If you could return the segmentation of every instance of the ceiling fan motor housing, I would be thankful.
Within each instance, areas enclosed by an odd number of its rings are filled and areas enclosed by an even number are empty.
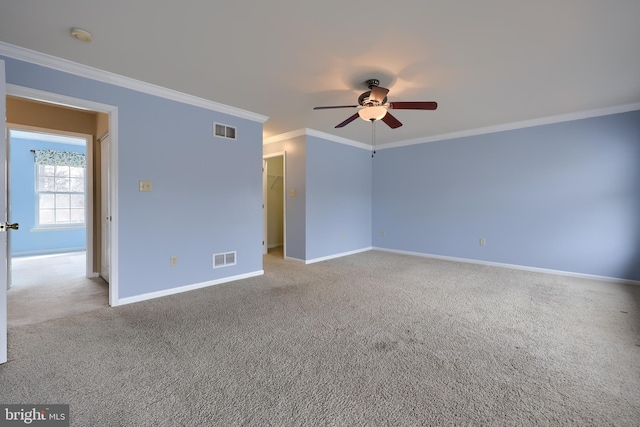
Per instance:
[[[376,106],[385,104],[387,102],[387,98],[386,95],[382,102],[376,100],[372,100],[368,99],[370,98],[371,91],[368,91],[363,93],[359,96],[358,101],[359,105],[364,106]]]
[[[380,83],[378,79],[370,79],[365,82],[366,88],[367,86],[370,90],[371,89],[374,87],[378,87]]]
[[[370,99],[372,90],[375,87],[379,87],[380,81],[377,79],[369,79],[365,81],[365,86],[369,88],[370,90],[361,94],[358,99],[359,105],[366,107],[377,106],[384,105],[387,101],[387,96],[381,101],[374,99]]]

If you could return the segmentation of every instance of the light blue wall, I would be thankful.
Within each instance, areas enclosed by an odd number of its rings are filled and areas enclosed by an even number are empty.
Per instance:
[[[10,191],[11,221],[20,223],[20,229],[11,231],[11,256],[40,254],[82,250],[86,248],[86,232],[85,228],[73,230],[35,231],[31,230],[36,226],[35,168],[34,163],[34,154],[29,151],[35,149],[50,149],[62,151],[86,153],[86,148],[82,146],[48,142],[17,138],[10,138]]]
[[[373,244],[377,247],[626,279],[640,280],[640,111],[626,113],[411,146],[379,150],[375,159],[373,175]],[[479,246],[479,238],[486,238],[486,247]]]
[[[89,100],[118,107],[118,212],[114,212],[118,220],[119,297],[123,298],[260,271],[262,267],[261,241],[262,237],[262,183],[261,168],[262,146],[262,123],[220,113],[12,59],[6,57],[7,82],[14,84]],[[213,270],[212,254],[237,250],[237,265]],[[237,127],[238,140],[230,141],[212,136],[214,122]],[[138,192],[139,180],[153,181],[153,193]],[[178,266],[170,267],[170,256],[178,256]]]
[[[301,260],[306,260],[306,148],[305,135],[290,139],[272,143],[264,146],[264,155],[286,151],[285,163],[286,192],[286,232],[285,257]],[[290,195],[292,190],[295,190],[295,198]]]
[[[373,161],[372,234],[373,246],[418,252],[636,280],[640,280],[640,111],[616,115],[379,151]],[[118,144],[119,212],[119,289],[123,298],[262,270],[262,185],[261,180],[262,124],[4,57],[8,83],[117,106],[119,115]],[[287,255],[307,260],[369,246],[361,231],[367,224],[366,187],[362,182],[351,183],[357,170],[366,176],[366,167],[350,156],[361,150],[364,159],[371,161],[367,151],[308,137],[265,146],[265,152],[287,150],[287,192],[296,188],[296,198],[287,197]],[[211,254],[238,250],[238,265],[215,270],[211,268]],[[212,137],[213,121],[238,127],[237,142]],[[339,164],[335,181],[323,181],[323,160],[335,160],[343,156],[351,160]],[[153,193],[138,192],[139,180],[153,181]],[[178,267],[169,267],[169,256],[178,256]],[[487,247],[477,245],[480,237],[487,238]],[[345,239],[334,240],[334,234],[341,235],[344,228]],[[317,213],[336,212],[335,218]]]
[[[311,260],[371,247],[372,161],[370,151],[326,140],[312,136],[307,136],[306,143],[307,198],[306,245],[307,260]]]
[[[309,261],[364,249],[371,247],[371,197],[372,159],[369,151],[338,143],[313,136],[303,135],[294,138],[265,145],[264,155],[286,151],[286,189],[287,199],[286,222],[286,257]],[[295,189],[296,197],[291,197],[290,192]]]

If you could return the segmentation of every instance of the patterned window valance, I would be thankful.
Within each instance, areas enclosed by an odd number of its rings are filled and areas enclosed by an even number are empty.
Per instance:
[[[69,166],[74,167],[86,167],[86,158],[85,154],[81,153],[52,150],[35,150],[35,163],[39,165]]]

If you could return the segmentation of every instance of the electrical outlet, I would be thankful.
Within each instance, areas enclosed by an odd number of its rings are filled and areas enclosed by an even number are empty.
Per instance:
[[[486,239],[484,238],[480,238],[479,244],[481,245],[479,246],[485,246],[486,244]]]
[[[170,259],[170,266],[175,267],[173,266],[177,266],[178,262],[178,257],[176,256],[171,256]]]
[[[142,192],[151,192],[152,190],[152,182],[150,181],[139,181],[139,191]]]
[[[383,231],[385,230],[381,231],[381,236],[384,237],[385,235],[385,231]]]
[[[344,234],[342,234],[344,233],[340,234],[340,239],[343,240],[344,240]]]

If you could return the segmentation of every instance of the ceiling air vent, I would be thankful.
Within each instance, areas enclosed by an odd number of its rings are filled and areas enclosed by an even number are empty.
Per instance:
[[[237,255],[236,251],[232,251],[234,252],[222,253],[213,255],[213,268],[218,268],[227,266],[236,265],[236,261]]]
[[[216,136],[235,140],[236,138],[236,128],[234,127],[228,126],[223,124],[215,123],[214,126],[214,135]]]

